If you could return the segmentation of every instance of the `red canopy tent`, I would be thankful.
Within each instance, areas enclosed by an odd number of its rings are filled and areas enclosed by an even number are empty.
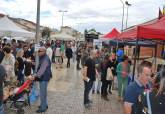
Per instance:
[[[116,28],[113,28],[112,31],[103,36],[102,38],[112,39],[118,36],[120,33],[117,29],[116,31]]]
[[[118,39],[122,39],[125,40],[129,39],[133,39],[137,38],[137,26],[134,27],[128,30],[123,32],[117,36]]]
[[[159,20],[155,21],[155,22],[143,25],[139,25],[134,27],[133,28],[128,30],[124,32],[119,35],[118,34],[118,38],[127,39],[152,39],[165,40],[165,16],[163,17]]]
[[[154,39],[165,40],[165,16],[163,17],[155,23],[147,25],[139,26],[138,29],[138,38],[149,38],[149,39],[153,38]]]
[[[138,40],[143,39],[143,40],[147,39],[162,40],[165,42],[165,16],[163,16],[163,17],[157,20],[150,23],[146,24],[139,25],[129,29],[127,31],[123,32],[119,35],[118,34],[118,38],[123,39],[135,39],[136,41],[136,45],[135,56],[134,60],[133,75],[133,80],[134,78],[135,69],[136,63],[136,59],[135,59],[137,55],[137,52]],[[155,47],[155,56],[156,58],[157,48],[157,47]],[[156,64],[156,59],[155,61],[155,66]]]

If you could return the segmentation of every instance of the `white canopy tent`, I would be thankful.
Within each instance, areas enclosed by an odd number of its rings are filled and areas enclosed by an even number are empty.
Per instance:
[[[18,26],[6,16],[2,18],[0,18],[0,34],[1,38],[2,36],[17,37],[23,37],[27,38],[32,37],[30,38],[34,37],[33,38],[35,37],[35,33],[30,32],[23,29]]]
[[[28,40],[28,42],[34,40],[34,38],[21,37],[13,37],[12,39],[23,41],[27,42]]]
[[[51,37],[51,39],[64,40],[66,41],[71,40],[75,40],[76,38],[63,32],[62,33],[49,36]]]
[[[14,39],[18,41],[19,40],[20,41],[29,42],[35,39],[31,38],[27,38],[23,37],[11,37],[13,38],[8,37],[4,36],[6,37],[2,37],[2,39],[6,39],[7,41],[7,43],[11,43],[11,40]]]
[[[85,38],[83,37],[81,37],[76,40],[78,41],[85,41]]]

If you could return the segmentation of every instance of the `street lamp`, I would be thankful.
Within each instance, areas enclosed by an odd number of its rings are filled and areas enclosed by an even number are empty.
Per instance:
[[[37,12],[36,25],[36,41],[35,42],[36,44],[35,49],[39,43],[40,35],[40,0],[37,0]],[[35,67],[35,71],[36,73],[38,68],[39,62],[39,60],[38,51],[36,51],[36,58],[35,56],[36,62]]]
[[[130,2],[129,4],[128,1],[125,1],[125,3],[127,7],[127,11],[126,22],[126,28],[127,28],[128,16],[128,10],[129,6],[131,6]]]
[[[81,32],[80,31],[81,26],[80,28],[80,26],[84,23],[77,23],[77,31]]]
[[[62,26],[60,27],[63,27],[63,17],[65,12],[69,12],[66,10],[59,10],[59,12],[62,12]]]
[[[122,17],[122,26],[121,31],[123,32],[124,19],[124,2],[121,0],[120,0],[123,6],[123,10]]]
[[[37,0],[37,12],[36,25],[36,43],[39,43],[39,39],[40,27],[40,0]]]

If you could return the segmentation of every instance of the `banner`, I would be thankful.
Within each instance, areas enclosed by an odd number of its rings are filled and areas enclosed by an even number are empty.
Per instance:
[[[97,45],[100,50],[102,47],[102,41],[98,39],[94,39],[93,42],[93,46],[96,46]]]

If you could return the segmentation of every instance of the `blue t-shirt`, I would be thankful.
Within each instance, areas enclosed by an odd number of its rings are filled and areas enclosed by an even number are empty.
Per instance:
[[[119,49],[116,54],[118,54],[116,55],[120,57],[124,55],[124,51],[120,49]]]
[[[124,102],[133,103],[131,104],[136,104],[138,100],[139,95],[143,93],[144,89],[144,88],[137,79],[136,81],[130,84],[127,88],[125,92],[124,101]]]
[[[118,62],[122,62],[122,58],[124,54],[124,51],[120,49],[119,49],[116,54],[118,58],[117,57]]]

